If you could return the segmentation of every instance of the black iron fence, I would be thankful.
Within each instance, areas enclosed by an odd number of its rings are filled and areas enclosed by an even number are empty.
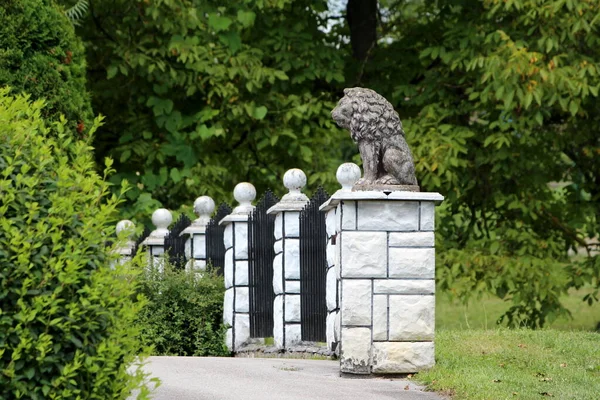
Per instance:
[[[267,191],[259,201],[249,218],[248,231],[249,287],[250,317],[250,336],[254,338],[272,337],[274,323],[273,314],[273,304],[275,296],[273,289],[273,281],[274,237],[274,227],[275,215],[267,215],[267,210],[280,201],[271,191]]]
[[[191,224],[191,220],[187,216],[182,214],[176,222],[173,227],[165,237],[164,240],[164,251],[168,258],[171,265],[176,269],[184,269],[186,262],[185,247],[185,243],[187,239],[187,236],[180,236],[181,232]]]
[[[134,244],[134,246],[132,250],[132,256],[134,256],[141,250],[143,246],[140,244],[150,235],[151,231],[149,228],[145,227],[143,232],[142,233],[136,240]]]
[[[216,215],[210,220],[206,227],[205,233],[206,247],[206,262],[216,269],[219,275],[223,275],[224,268],[225,250],[223,239],[224,233],[224,227],[219,225],[219,222],[227,215],[231,214],[232,210],[226,203],[221,203],[218,208]]]
[[[329,197],[325,190],[320,187],[313,196],[300,214],[300,255],[301,293],[301,339],[307,341],[326,342],[326,317],[327,313],[326,302],[326,273],[327,269],[326,250],[327,238],[324,213],[319,211],[319,208]]]

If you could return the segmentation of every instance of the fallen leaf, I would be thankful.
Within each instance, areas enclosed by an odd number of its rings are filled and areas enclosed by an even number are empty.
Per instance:
[[[498,383],[502,382],[502,381],[498,379],[494,379],[493,382]]]
[[[567,363],[562,363],[561,362],[560,367],[564,367],[563,368],[567,366]]]
[[[404,390],[409,390],[410,389],[409,385],[406,385],[404,388]]]
[[[412,374],[408,374],[407,377],[407,379],[410,379],[414,376]]]
[[[519,344],[518,347],[521,348],[526,348],[528,347],[524,344]]]
[[[553,397],[553,395],[551,393],[547,392],[540,392],[540,395],[548,397]]]
[[[539,380],[542,382],[547,382],[552,381],[552,378],[546,377],[543,378]]]
[[[544,373],[538,372],[534,375],[537,377],[544,377],[545,375]]]
[[[518,392],[512,392],[513,397],[514,396],[518,395]]]
[[[504,363],[500,363],[499,365],[500,367],[504,367],[506,365]]]

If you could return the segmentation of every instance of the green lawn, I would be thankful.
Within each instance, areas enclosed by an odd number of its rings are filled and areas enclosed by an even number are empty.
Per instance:
[[[552,397],[557,399],[596,400],[600,399],[600,334],[589,332],[570,332],[555,330],[510,330],[503,328],[492,330],[439,330],[436,334],[436,365],[432,370],[417,374],[416,379],[430,388],[443,394],[452,395],[453,399],[487,399],[491,400],[510,399],[538,399]]]
[[[496,321],[511,304],[487,295],[466,305],[450,300],[447,296],[439,293],[436,300],[436,366],[430,371],[417,374],[414,378],[431,389],[450,396],[455,400],[541,399],[546,398],[585,400],[600,400],[600,333],[593,332],[600,321],[600,305],[589,306],[581,300],[588,290],[571,291],[563,300],[566,307],[571,311],[573,318],[560,318],[545,328],[535,331],[522,329],[512,330],[497,326]]]
[[[451,301],[446,294],[440,293],[436,296],[436,329],[494,329],[498,327],[495,321],[510,307],[511,303],[491,296],[485,296],[478,300],[473,300],[466,306],[456,301]],[[582,289],[577,291],[571,291],[569,296],[564,296],[563,303],[572,312],[572,318],[560,318],[548,325],[547,328],[563,330],[577,330],[594,331],[600,321],[600,304],[597,303],[591,306],[581,300],[585,294],[589,293],[592,289]]]

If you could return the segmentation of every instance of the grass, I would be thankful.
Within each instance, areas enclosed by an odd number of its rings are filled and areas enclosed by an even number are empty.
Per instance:
[[[600,399],[600,334],[589,332],[570,332],[555,330],[511,330],[501,328],[494,330],[441,330],[436,333],[436,365],[431,371],[419,373],[415,378],[432,389],[451,396],[455,399],[483,400],[518,399],[538,399],[553,397],[558,399],[595,400]]]
[[[499,326],[495,323],[501,315],[510,307],[511,303],[491,296],[484,296],[480,299],[471,301],[466,305],[450,300],[447,295],[440,293],[436,296],[436,328],[441,329],[494,329]],[[597,303],[591,306],[582,301],[583,296],[593,290],[590,289],[571,290],[568,296],[564,296],[561,300],[565,306],[572,314],[572,318],[561,317],[549,324],[547,328],[562,330],[576,330],[595,331],[600,320],[600,304]]]

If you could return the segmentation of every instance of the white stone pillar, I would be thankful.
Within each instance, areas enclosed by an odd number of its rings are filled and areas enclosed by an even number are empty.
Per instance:
[[[226,289],[224,299],[224,323],[229,326],[226,335],[226,344],[229,350],[235,352],[250,340],[248,258],[248,218],[254,207],[251,203],[256,197],[256,190],[252,184],[244,182],[237,185],[234,189],[234,198],[239,204],[232,213],[221,220],[219,224],[225,226],[224,235],[225,254],[224,279]]]
[[[116,263],[122,265],[131,260],[134,247],[135,247],[135,243],[132,239],[135,232],[135,226],[133,222],[129,220],[122,220],[117,223],[116,228],[117,241],[119,239],[119,246],[115,248],[115,252],[120,256]],[[114,268],[114,264],[112,267]]]
[[[331,207],[326,213],[326,229],[328,238],[326,251],[328,268],[326,278],[326,302],[328,313],[326,321],[326,328],[327,346],[329,350],[334,352],[339,355],[340,328],[339,296],[340,274],[340,248],[337,244],[337,235],[341,228],[340,223],[341,219],[336,213],[337,207]],[[359,167],[353,163],[343,163],[338,169],[336,175],[338,181],[342,187],[336,194],[351,192],[353,185],[361,178],[361,172]]]
[[[185,245],[185,254],[187,259],[186,268],[187,271],[204,271],[206,268],[206,226],[210,221],[211,216],[215,209],[215,204],[212,198],[208,196],[201,196],[196,199],[194,203],[194,211],[198,217],[192,224],[182,231],[181,235],[188,235]]]
[[[388,373],[410,373],[430,368],[434,365],[435,280],[434,217],[434,204],[444,199],[439,193],[408,192],[358,191],[339,190],[320,209],[329,212],[334,209],[338,231],[335,239],[339,265],[340,348],[340,372],[353,374]]]
[[[152,214],[152,222],[156,228],[142,243],[142,245],[147,247],[148,263],[148,268],[157,268],[161,274],[164,270],[164,261],[163,257],[164,251],[164,238],[169,232],[168,228],[173,219],[170,211],[161,207]]]
[[[308,197],[300,191],[306,184],[306,176],[301,169],[290,169],[284,174],[283,181],[284,185],[290,192],[282,197],[281,201],[270,208],[267,213],[275,216],[274,231],[275,241],[274,245],[275,255],[273,263],[273,289],[275,294],[273,314],[274,322],[273,334],[275,346],[281,350],[301,341],[300,256],[300,225],[299,221],[300,212],[309,201]]]

